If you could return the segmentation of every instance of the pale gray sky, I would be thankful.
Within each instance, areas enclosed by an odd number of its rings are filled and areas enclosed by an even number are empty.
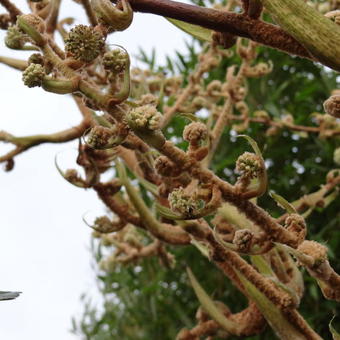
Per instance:
[[[8,173],[0,170],[0,290],[16,290],[24,292],[19,298],[13,301],[4,301],[0,303],[0,340],[69,340],[77,338],[70,334],[71,317],[83,310],[79,299],[82,292],[96,293],[94,274],[90,266],[91,257],[89,252],[90,236],[91,231],[82,222],[82,215],[88,210],[103,212],[103,207],[92,191],[86,191],[72,186],[59,175],[54,165],[55,154],[63,150],[72,150],[74,143],[59,145],[45,145],[36,147],[17,157],[14,170]],[[25,135],[54,132],[75,125],[79,122],[80,116],[71,98],[44,92],[41,88],[29,89],[23,85],[20,72],[0,65],[0,130],[5,130],[15,135]],[[109,42],[124,46],[132,56],[136,54],[139,46],[150,51],[152,47],[156,47],[159,61],[164,60],[164,54],[174,55],[174,49],[185,51],[184,38],[188,37],[160,17],[142,14],[137,14],[132,25],[126,32],[116,33],[110,36]],[[81,7],[70,0],[63,0],[61,17],[70,16],[76,17],[78,23],[85,23]],[[0,31],[0,54],[19,58],[31,54],[8,50],[3,43],[4,32]],[[26,8],[24,0],[16,0],[15,3],[22,9]],[[1,154],[8,149],[8,145],[0,144]],[[71,161],[63,166],[75,167]],[[133,58],[132,65],[138,65],[137,61]]]

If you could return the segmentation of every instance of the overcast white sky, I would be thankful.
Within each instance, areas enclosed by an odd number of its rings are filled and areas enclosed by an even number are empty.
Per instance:
[[[90,236],[91,231],[83,223],[81,217],[89,209],[96,212],[103,212],[103,207],[92,191],[86,192],[67,183],[58,173],[54,165],[55,154],[62,150],[72,150],[74,144],[45,145],[34,148],[16,158],[16,164],[13,171],[6,173],[0,168],[0,290],[15,290],[23,292],[19,299],[0,302],[0,339],[7,340],[69,340],[77,338],[70,334],[71,318],[83,309],[78,297],[84,292],[96,293],[94,274],[90,266],[91,257],[89,252]],[[48,93],[39,88],[30,89],[24,86],[19,72],[0,65],[0,130],[5,130],[15,135],[25,135],[54,132],[77,124],[80,117],[71,98]],[[188,37],[160,17],[143,14],[137,14],[131,27],[125,32],[111,35],[109,42],[124,46],[133,55],[137,53],[139,45],[146,50],[156,47],[159,61],[164,60],[164,54],[173,55],[174,49],[184,50],[184,38]],[[70,16],[76,17],[78,23],[85,23],[81,7],[70,0],[63,0],[61,17]],[[8,50],[3,43],[4,32],[0,31],[0,55],[22,57],[24,53]],[[15,3],[22,9],[26,8],[24,0],[16,0]],[[8,145],[0,144],[1,154],[8,149]],[[134,58],[131,65],[139,65]]]

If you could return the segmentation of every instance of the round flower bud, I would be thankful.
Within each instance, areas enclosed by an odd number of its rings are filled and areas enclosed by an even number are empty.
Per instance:
[[[197,109],[199,109],[205,106],[207,103],[206,99],[204,97],[198,96],[200,97],[195,97],[193,101],[192,102],[193,106]]]
[[[259,174],[262,170],[262,163],[258,156],[256,154],[248,152],[244,152],[238,159],[236,163],[236,170],[243,175],[251,179],[258,177]]]
[[[133,129],[142,130],[146,129],[147,130],[158,130],[160,127],[160,123],[162,118],[162,114],[157,111],[156,107],[149,105],[144,105],[133,109],[128,112],[127,117],[128,123]]]
[[[191,198],[189,195],[185,194],[184,190],[181,186],[180,188],[175,189],[169,194],[168,198],[171,210],[172,210],[186,216],[188,216],[192,215],[195,211],[199,209],[199,205],[198,202]]]
[[[110,71],[115,74],[121,73],[125,68],[129,57],[128,56],[126,52],[118,48],[111,51],[105,53],[103,57],[103,65],[105,69]]]
[[[158,98],[152,94],[150,93],[140,96],[142,97],[136,102],[140,105],[145,105],[149,104],[155,106],[159,105],[158,104]]]
[[[9,27],[11,22],[11,18],[10,18],[9,14],[5,13],[4,14],[0,14],[0,29],[7,30]]]
[[[41,86],[43,79],[45,75],[44,68],[39,64],[31,64],[24,70],[22,78],[25,85],[29,87],[34,87]]]
[[[251,246],[251,242],[254,236],[253,232],[251,230],[245,229],[241,229],[236,231],[234,236],[233,243],[234,244],[236,245],[239,251],[243,252],[247,252],[249,251]]]
[[[332,116],[336,118],[340,118],[340,95],[333,95],[327,99],[323,104],[325,112]]]
[[[314,259],[315,263],[319,264],[327,260],[327,251],[328,251],[327,247],[326,247],[315,241],[310,241],[306,240],[301,243],[297,249],[300,253],[301,252],[306,255],[310,256]]]
[[[5,43],[8,48],[15,49],[22,49],[24,45],[28,40],[28,39],[27,35],[23,34],[18,27],[19,26],[10,26],[7,31],[7,34],[5,38]]]
[[[43,66],[44,66],[44,58],[41,54],[37,53],[32,54],[29,58],[28,61],[29,66],[31,64],[39,64]]]
[[[183,132],[183,139],[191,143],[197,144],[198,142],[206,139],[208,133],[206,125],[200,122],[193,122],[188,125],[186,125]]]
[[[105,148],[112,147],[113,142],[114,138],[114,134],[115,130],[106,127],[100,126],[96,126],[92,128],[86,141],[88,145],[95,149],[101,149]]]
[[[23,20],[28,24],[31,26],[40,33],[43,33],[45,30],[45,22],[40,16],[33,14],[24,14],[17,18],[19,18]],[[19,26],[21,25],[18,22]]]
[[[293,213],[289,215],[288,215],[285,221],[285,226],[287,230],[293,233],[297,236],[298,240],[298,244],[299,244],[303,242],[305,238],[307,233],[307,229],[306,224],[304,219],[301,215]]]
[[[70,54],[76,59],[88,63],[92,61],[99,56],[103,49],[105,44],[104,37],[100,32],[89,26],[82,25],[78,25],[70,31],[68,36],[65,41],[65,50]]]
[[[101,233],[105,233],[110,230],[112,229],[112,224],[110,220],[107,216],[100,216],[102,217],[98,217],[95,219],[93,228]]]
[[[336,148],[338,149],[335,149],[333,157],[334,162],[336,163],[334,164],[340,165],[340,147]]]

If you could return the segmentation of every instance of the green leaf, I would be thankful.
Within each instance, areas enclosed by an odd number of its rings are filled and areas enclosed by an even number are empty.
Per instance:
[[[214,302],[205,291],[201,286],[192,272],[188,266],[187,271],[189,278],[191,284],[195,292],[197,297],[205,311],[209,314],[210,317],[214,320],[225,330],[229,333],[234,334],[238,334],[239,330],[238,328],[238,324],[226,318],[226,317],[216,306]]]
[[[198,117],[193,114],[189,113],[180,113],[177,115],[188,119],[191,121],[195,122],[199,122],[201,120]]]
[[[158,196],[158,187],[154,184],[139,176],[135,175],[138,180],[145,188],[147,190],[153,194],[154,196]]]
[[[209,250],[209,248],[207,246],[200,242],[194,239],[192,239],[191,242],[191,244],[195,246],[201,253],[203,255],[209,259],[210,259]]]
[[[334,340],[340,340],[340,317],[338,316],[334,316],[330,322],[329,324],[329,328],[332,334]]]
[[[306,340],[305,336],[298,331],[290,322],[284,315],[281,310],[277,307],[261,292],[239,272],[240,271],[235,270],[246,290],[249,295],[254,301],[261,312],[277,335],[280,339],[285,340]]]
[[[296,213],[296,211],[295,207],[291,204],[285,199],[281,196],[271,191],[270,193],[269,193],[272,198],[277,202],[277,204],[287,211],[287,213],[292,214],[292,213]]]
[[[246,139],[249,143],[253,149],[256,155],[260,157],[262,160],[262,154],[258,146],[258,145],[254,139],[247,135],[239,135],[236,137],[242,137]]]
[[[176,220],[184,220],[185,218],[183,216],[175,214],[172,210],[162,205],[157,202],[155,204],[157,212],[164,217],[169,219]]]
[[[208,42],[212,42],[212,36],[211,38],[212,31],[206,28],[196,25],[191,24],[178,20],[170,18],[166,18],[167,20],[180,29],[185,32],[200,40],[206,41]]]

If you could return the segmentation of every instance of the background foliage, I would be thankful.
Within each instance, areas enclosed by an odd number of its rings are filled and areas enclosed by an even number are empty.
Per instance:
[[[73,332],[82,335],[85,339],[98,340],[114,339],[135,340],[174,339],[181,328],[194,326],[194,316],[199,304],[193,290],[189,284],[185,270],[186,266],[191,267],[202,286],[216,299],[224,302],[235,312],[242,310],[246,304],[245,299],[216,268],[198,253],[197,249],[189,246],[170,249],[176,258],[176,266],[172,269],[165,268],[158,263],[157,259],[148,259],[127,267],[119,266],[110,274],[104,273],[97,269],[98,288],[103,298],[101,307],[87,295],[83,295],[84,312],[81,318],[73,320]],[[337,78],[335,73],[309,61],[292,57],[271,49],[258,47],[258,61],[272,61],[274,65],[273,72],[259,79],[248,79],[249,92],[247,99],[250,111],[265,110],[273,117],[278,118],[284,114],[292,114],[296,124],[311,125],[312,112],[322,112],[322,104],[337,85]],[[306,135],[283,129],[269,136],[266,132],[268,127],[255,123],[250,123],[249,127],[244,133],[255,139],[262,149],[267,164],[270,190],[277,192],[289,201],[293,201],[306,194],[317,190],[324,181],[328,170],[334,167],[333,156],[336,138],[321,139],[315,134]],[[335,260],[340,256],[339,204],[335,201],[326,209],[318,208],[307,218],[308,230],[308,239],[326,242],[330,252],[330,261],[335,271],[340,272],[340,262]],[[313,279],[305,274],[305,294],[301,303],[300,312],[316,331],[325,339],[332,339],[327,326],[333,314],[340,313],[340,309],[336,302],[325,300]],[[212,164],[212,169],[218,176],[231,182],[235,182],[234,165],[237,158],[248,147],[245,141],[236,138],[237,133],[228,126],[225,130]],[[181,74],[186,78],[194,68],[197,62],[197,52],[200,47],[197,41],[187,42],[188,52],[184,55],[178,53],[176,58],[171,61],[168,57],[166,66],[158,66],[155,62],[155,50],[151,54],[141,50],[140,58],[152,71]],[[177,137],[178,146],[184,147],[185,143],[180,141],[183,129],[188,122],[186,118],[176,116],[167,132],[167,137]],[[224,80],[227,67],[240,61],[237,55],[223,61],[220,66],[209,73],[206,82],[215,79]],[[260,205],[275,216],[279,216],[283,212],[267,194],[259,199]],[[94,258],[98,263],[106,251],[95,239],[92,244]],[[273,339],[273,332],[268,328],[266,332],[248,339]]]

